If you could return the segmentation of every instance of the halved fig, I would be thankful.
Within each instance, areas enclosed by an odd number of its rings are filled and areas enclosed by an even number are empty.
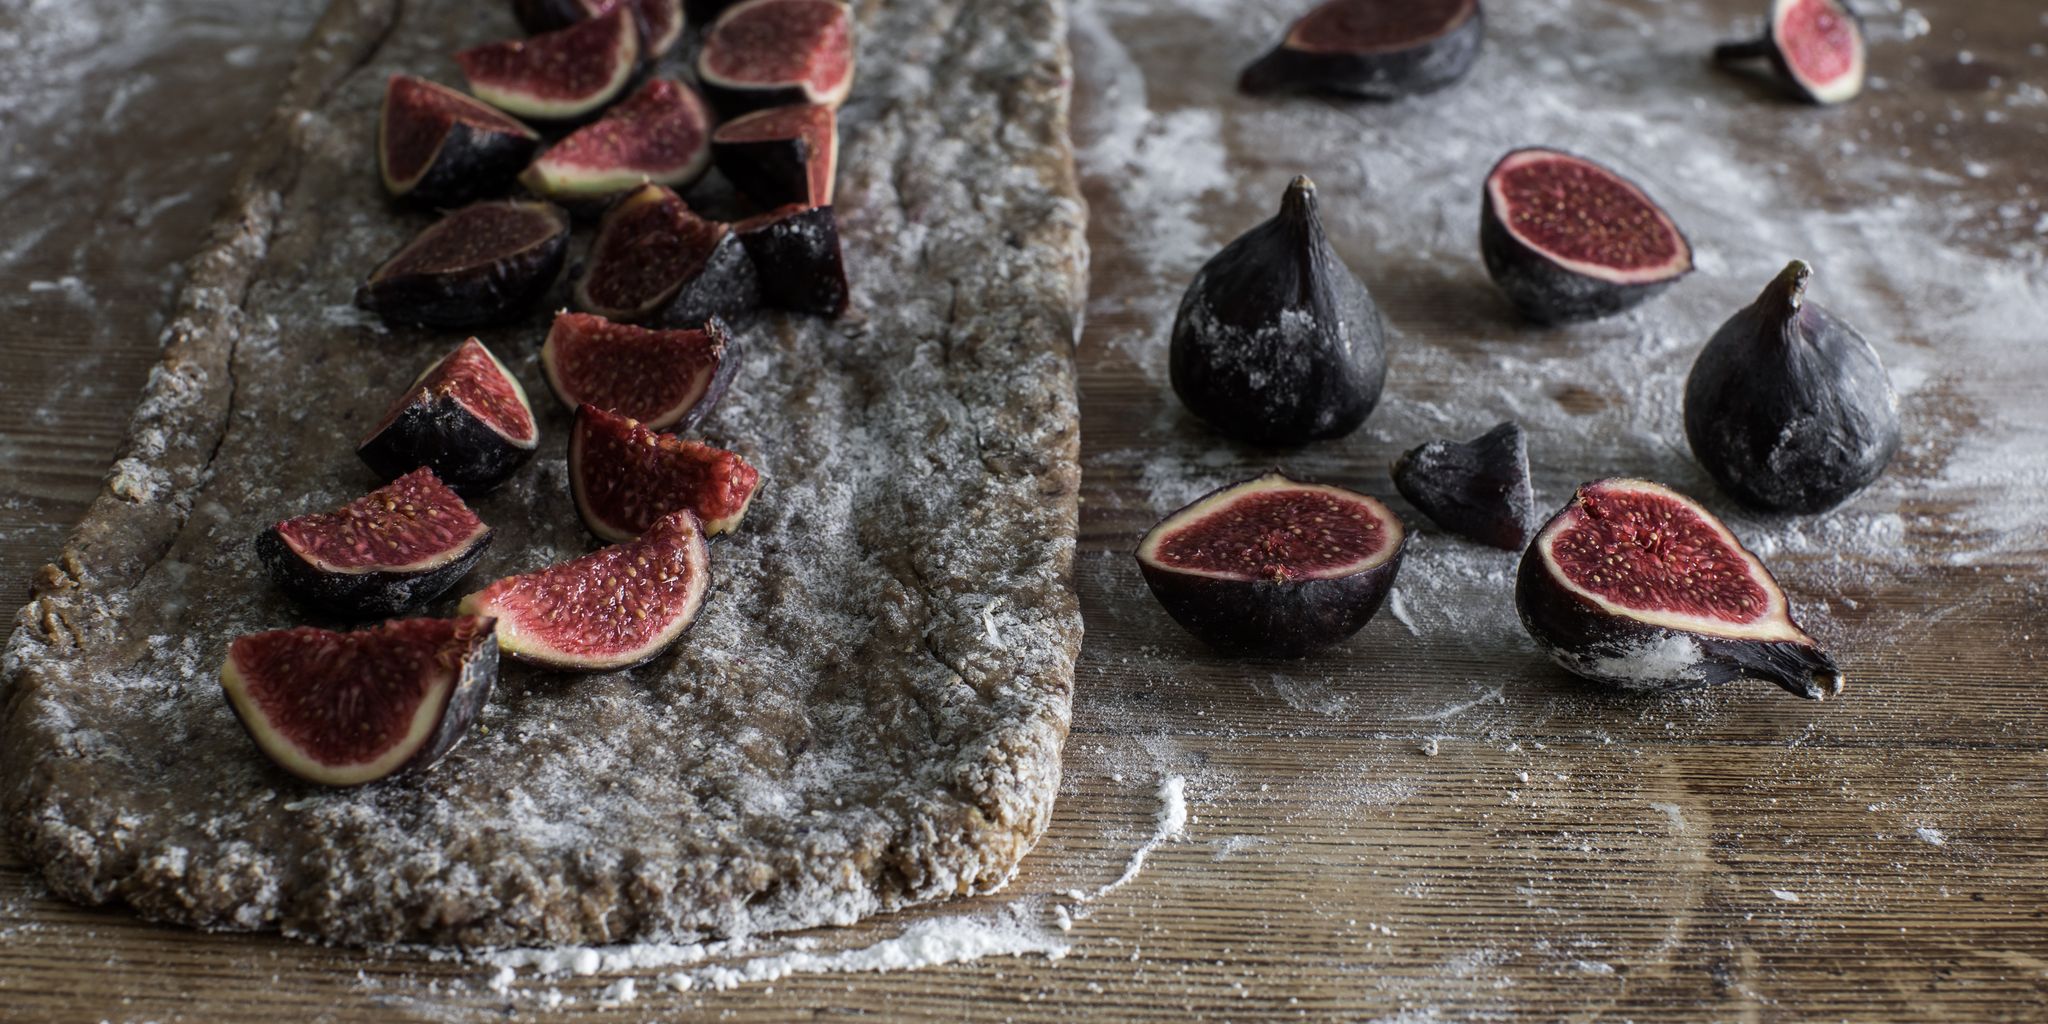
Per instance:
[[[1483,36],[1483,19],[1478,0],[1327,0],[1294,23],[1281,45],[1242,71],[1239,89],[1254,94],[1282,91],[1313,91],[1385,101],[1442,89],[1465,75],[1478,56]]]
[[[429,468],[421,467],[333,511],[300,516],[277,523],[257,536],[256,551],[278,585],[294,598],[311,607],[353,619],[390,616],[440,595],[469,571],[488,547],[493,533]]]
[[[1866,78],[1866,44],[1859,19],[1843,0],[1772,0],[1769,25],[1760,39],[1720,44],[1714,51],[1715,62],[1724,66],[1766,57],[1779,75],[1806,101],[1820,105],[1845,102],[1859,94]]]
[[[1403,496],[1436,524],[1457,535],[1506,550],[1521,551],[1527,546],[1534,515],[1533,495],[1524,431],[1514,422],[1504,422],[1469,443],[1435,439],[1406,452],[1393,464],[1392,479]]]
[[[739,524],[759,487],[760,473],[738,454],[690,440],[655,433],[633,419],[586,404],[578,409],[569,448],[568,466],[574,500],[585,524],[598,538],[615,542],[638,536],[654,522],[679,509],[691,510],[708,536],[727,532]]]
[[[730,317],[754,308],[759,302],[758,278],[741,242],[728,225],[699,217],[668,187],[649,183],[621,197],[605,215],[574,293],[575,308],[617,321],[679,325],[700,323],[712,316]]]
[[[515,659],[560,670],[595,671],[625,668],[646,662],[673,643],[697,617],[709,580],[707,543],[694,515],[685,509],[658,519],[636,540],[607,547],[571,561],[499,580],[462,600],[460,610],[465,614],[494,617],[499,645]]]
[[[564,312],[558,314],[541,350],[541,363],[552,390],[572,411],[585,403],[640,421],[649,430],[687,429],[703,419],[723,395],[740,361],[723,321],[711,317],[701,328],[660,330],[612,322],[590,314]]]
[[[1487,269],[1498,286],[1527,318],[1546,324],[1592,319],[1616,313],[1649,299],[1694,269],[1690,244],[1666,212],[1633,183],[1607,167],[1570,154],[1544,147],[1512,150],[1491,169],[1484,185],[1480,242]]]
[[[647,182],[680,187],[697,179],[710,164],[709,143],[712,115],[694,89],[673,79],[653,79],[594,123],[576,130],[550,148],[519,177],[531,191],[557,200],[588,202],[620,193]]]
[[[768,307],[835,317],[846,311],[849,293],[833,208],[792,205],[740,221],[732,226],[755,268],[761,302]]]
[[[234,640],[221,670],[221,682],[231,708],[260,750],[287,771],[310,782],[332,786],[354,786],[429,768],[462,741],[497,680],[498,650],[490,618],[403,619],[349,633],[306,627],[245,635]]]
[[[755,111],[719,125],[711,137],[712,157],[723,175],[740,191],[765,209],[790,205],[823,206],[832,204],[837,155],[836,111],[827,105],[796,104]]]
[[[1145,580],[1170,615],[1196,637],[1225,655],[1301,657],[1350,637],[1373,617],[1393,584],[1404,546],[1405,529],[1391,511],[1376,499],[1338,487],[1295,481],[1276,471],[1216,490],[1165,518],[1145,535],[1135,554]]]
[[[484,103],[433,82],[399,73],[389,77],[380,113],[377,146],[382,182],[392,196],[432,205],[453,206],[505,190],[539,147],[540,136],[532,129]]]
[[[639,67],[641,56],[639,21],[631,5],[618,2],[605,13],[528,39],[505,41],[464,50],[454,55],[474,95],[501,110],[532,121],[555,123],[580,121],[597,113],[625,91]]]
[[[523,29],[530,33],[552,32],[582,21],[609,13],[622,0],[513,0],[513,10]],[[650,63],[667,54],[681,37],[685,25],[684,10],[681,0],[626,0],[638,16],[642,54]]]
[[[475,203],[447,214],[379,266],[357,292],[356,303],[392,324],[463,328],[503,323],[519,318],[543,301],[564,264],[570,229],[569,217],[560,208],[544,202],[495,201]]]
[[[1586,679],[1629,690],[1662,691],[1702,687],[1745,678],[1771,682],[1800,697],[1817,700],[1839,693],[1844,680],[1835,663],[1791,618],[1785,596],[1769,572],[1716,517],[1694,501],[1662,485],[1633,479],[1606,479],[1582,485],[1569,504],[1543,527],[1521,561],[1515,599],[1524,627],[1561,667]]]
[[[358,455],[376,472],[390,481],[424,465],[459,494],[473,497],[495,488],[532,457],[538,442],[537,426],[521,384],[477,338],[470,338],[421,374],[406,393],[394,402],[358,448]]]
[[[697,65],[699,79],[710,102],[728,117],[768,107],[805,103],[837,107],[849,92],[854,73],[854,50],[850,7],[839,0],[745,0],[723,12],[706,32]]]

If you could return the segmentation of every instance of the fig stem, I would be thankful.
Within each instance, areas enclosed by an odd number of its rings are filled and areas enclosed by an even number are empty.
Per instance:
[[[1300,221],[1313,216],[1315,208],[1316,188],[1312,180],[1305,175],[1297,175],[1291,181],[1283,196],[1283,212],[1293,219]]]
[[[1767,309],[1795,311],[1802,307],[1805,287],[1812,274],[1812,266],[1803,260],[1794,259],[1787,266],[1766,288],[1758,303]]]
[[[1713,60],[1717,63],[1732,63],[1769,57],[1775,51],[1775,45],[1769,36],[1765,35],[1757,39],[1725,42],[1717,45],[1713,51]]]

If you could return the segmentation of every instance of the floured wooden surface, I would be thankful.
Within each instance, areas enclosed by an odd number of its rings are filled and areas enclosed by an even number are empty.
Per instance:
[[[398,70],[456,81],[446,53],[515,31],[507,13],[459,4],[341,0],[320,25],[212,252],[201,261],[110,486],[24,612],[8,649],[3,753],[10,831],[55,891],[82,901],[124,900],[150,918],[357,942],[591,942],[842,923],[891,906],[999,887],[1046,826],[1057,784],[1081,622],[1069,587],[1077,482],[1072,350],[1086,257],[1065,132],[1065,25],[1056,6],[1041,2],[864,4],[860,79],[843,118],[838,208],[856,297],[845,324],[764,317],[744,329],[745,365],[704,433],[742,451],[767,479],[741,531],[713,546],[713,589],[703,615],[676,651],[637,671],[585,678],[509,670],[470,740],[427,777],[338,793],[297,784],[258,756],[223,701],[213,675],[232,636],[305,620],[268,585],[248,539],[275,519],[337,504],[375,484],[351,448],[391,396],[460,335],[381,330],[347,306],[358,279],[422,223],[388,209],[373,170],[373,123],[385,76]],[[535,359],[545,319],[483,336],[528,387],[543,426],[542,454],[510,486],[476,504],[499,538],[469,582],[427,610],[444,611],[468,588],[590,549],[564,481],[566,417],[542,384]]]

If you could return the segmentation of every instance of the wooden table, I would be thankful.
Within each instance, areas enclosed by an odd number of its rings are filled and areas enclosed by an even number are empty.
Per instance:
[[[1475,258],[1385,227],[1432,205],[1387,192],[1437,152],[1413,140],[1505,126],[1434,125],[1430,98],[1390,109],[1290,100],[1307,120],[1356,126],[1360,159],[1334,159],[1328,141],[1276,142],[1274,113],[1229,96],[1231,69],[1281,22],[1277,7],[1190,30],[1211,4],[1165,14],[1122,3],[1080,6],[1077,130],[1092,207],[1095,289],[1083,358],[1086,481],[1078,579],[1088,626],[1063,798],[1052,831],[1005,894],[865,924],[828,942],[855,945],[896,934],[906,920],[1103,887],[1153,829],[1162,778],[1184,777],[1193,817],[1132,882],[1089,906],[1062,959],[996,957],[907,973],[802,975],[728,992],[668,993],[642,979],[637,1000],[601,1006],[610,977],[522,978],[508,997],[485,986],[488,969],[420,956],[312,948],[272,936],[196,934],[44,898],[26,864],[0,848],[0,1019],[28,1021],[656,1019],[1117,1020],[2039,1020],[2048,1011],[2048,717],[2035,690],[2048,663],[2048,555],[2035,514],[2043,480],[1958,474],[1976,439],[2027,431],[2048,375],[2026,357],[1921,374],[1939,345],[1976,353],[1907,307],[1929,298],[1913,261],[1929,251],[2010,262],[2014,272],[1972,301],[1997,332],[2048,306],[2037,225],[2048,144],[2048,26],[2010,0],[1920,3],[1933,33],[1900,42],[1915,22],[1882,10],[1873,67],[1886,83],[1844,111],[1807,112],[1695,68],[1701,25],[1729,26],[1750,3],[1536,2],[1496,13],[1488,60],[1534,76],[1680,76],[1708,102],[1742,107],[1741,131],[1711,145],[1750,158],[1806,211],[1840,212],[1870,245],[1901,247],[1895,275],[1823,275],[1816,288],[1848,310],[1896,312],[1905,329],[1879,346],[1916,376],[1905,405],[1912,442],[1885,482],[1834,521],[1787,524],[1743,520],[1824,640],[1845,642],[1852,687],[1840,702],[1810,706],[1756,687],[1657,700],[1614,700],[1553,670],[1509,627],[1502,582],[1515,560],[1459,546],[1395,503],[1420,534],[1402,580],[1407,603],[1331,655],[1294,664],[1215,661],[1155,608],[1127,557],[1136,535],[1193,488],[1276,462],[1391,496],[1385,463],[1431,433],[1477,433],[1502,406],[1531,423],[1539,488],[1553,507],[1582,476],[1659,470],[1698,494],[1707,486],[1676,444],[1603,428],[1660,395],[1627,393],[1626,379],[1513,387],[1543,359],[1599,363],[1600,345],[1662,346],[1675,321],[1697,320],[1662,373],[1762,281],[1708,210],[1665,195],[1718,254],[1686,303],[1564,335],[1526,330],[1487,292]],[[313,8],[297,1],[252,24],[227,7],[189,0],[104,32],[135,47],[83,77],[68,101],[95,110],[137,71],[159,82],[112,118],[131,137],[114,151],[191,171],[172,188],[99,158],[59,118],[0,121],[77,178],[11,182],[8,206],[87,197],[1,261],[0,570],[13,597],[97,489],[152,356],[167,264],[189,249],[233,162],[192,158],[241,143]],[[1322,181],[1336,240],[1398,328],[1388,404],[1359,436],[1299,454],[1218,446],[1178,412],[1158,373],[1164,322],[1199,255],[1265,215],[1287,175],[1306,168]],[[1888,202],[1985,215],[1939,238],[1880,238],[1855,212]],[[1637,54],[1543,64],[1542,49],[1668,22]],[[1673,88],[1641,77],[1614,92],[1618,111],[1648,110]],[[1203,127],[1220,126],[1231,181],[1200,165]],[[1655,144],[1615,158],[1668,190]],[[1859,166],[1939,168],[1901,183]],[[104,19],[131,6],[83,0],[76,8]],[[250,44],[227,78],[213,58]],[[1582,416],[1587,430],[1543,429]]]

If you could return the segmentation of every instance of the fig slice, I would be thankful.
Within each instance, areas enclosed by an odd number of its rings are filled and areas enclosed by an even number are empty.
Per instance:
[[[472,337],[429,367],[390,407],[357,449],[362,460],[388,481],[425,466],[460,495],[475,496],[495,488],[532,457],[538,442],[538,430],[522,385],[478,339]]]
[[[499,645],[514,659],[560,670],[598,671],[631,667],[652,659],[675,641],[697,617],[709,582],[708,547],[694,515],[684,509],[658,519],[636,540],[607,547],[568,562],[501,579],[462,599],[461,612],[495,618]]]
[[[596,121],[573,132],[546,151],[520,175],[520,181],[537,194],[561,201],[592,201],[626,191],[646,182],[681,187],[699,178],[710,164],[709,143],[712,115],[695,89],[672,79],[651,80]]]
[[[837,155],[836,111],[827,105],[795,104],[756,111],[720,124],[711,136],[712,157],[723,175],[741,192],[764,208],[777,208],[792,204],[823,206],[832,204]]]
[[[1859,19],[1843,0],[1773,0],[1767,30],[1760,39],[1720,44],[1714,51],[1714,62],[1725,67],[1757,59],[1768,59],[1777,74],[1808,102],[1824,105],[1845,102],[1860,94],[1866,78],[1866,43]]]
[[[1524,627],[1561,667],[1584,678],[1627,690],[1662,691],[1702,687],[1745,678],[1772,682],[1797,696],[1817,700],[1839,693],[1844,680],[1835,663],[1791,618],[1784,593],[1769,572],[1721,521],[1696,502],[1660,484],[1634,479],[1605,479],[1580,486],[1570,503],[1541,529],[1520,563],[1515,599]]]
[[[429,468],[421,467],[331,512],[307,514],[277,523],[257,536],[256,552],[282,590],[309,607],[351,618],[375,618],[393,615],[440,595],[469,571],[488,547],[493,533]]]
[[[490,618],[399,619],[351,633],[304,627],[239,636],[231,645],[219,676],[230,706],[260,750],[283,769],[311,783],[341,787],[360,785],[395,775],[425,771],[463,740],[496,681],[499,654]]]
[[[761,474],[738,454],[697,442],[655,433],[633,419],[586,404],[578,410],[569,446],[568,467],[574,500],[585,525],[600,539],[617,542],[637,536],[659,519],[681,508],[692,511],[706,536],[728,532],[739,524],[758,490]]]
[[[533,121],[549,123],[577,122],[592,116],[625,92],[641,61],[639,18],[630,4],[617,3],[604,13],[528,39],[499,42],[461,51],[454,56],[475,96],[513,115]]]
[[[753,309],[759,302],[757,274],[742,245],[728,225],[697,216],[680,197],[663,185],[647,184],[621,197],[605,214],[574,292],[575,308],[616,321],[680,325],[700,323],[712,316],[730,317]]]
[[[1464,77],[1477,58],[1484,32],[1479,0],[1327,0],[1296,21],[1280,45],[1241,72],[1240,91],[1255,94],[1289,91],[1310,91],[1386,101],[1439,90]]]
[[[1506,154],[1487,175],[1483,195],[1480,241],[1485,264],[1492,278],[1523,315],[1539,323],[1554,324],[1609,316],[1647,300],[1693,269],[1691,246],[1669,215],[1632,182],[1600,164],[1551,148],[1524,148]]]
[[[854,75],[852,20],[849,5],[838,0],[746,0],[724,11],[706,32],[697,63],[698,77],[710,102],[729,118],[752,110],[798,103],[838,107],[848,94]]]
[[[1446,531],[1490,546],[1520,552],[1527,546],[1534,517],[1533,495],[1524,431],[1514,422],[1503,422],[1469,443],[1435,439],[1406,452],[1393,464],[1392,479],[1403,497]]]
[[[1702,349],[1688,376],[1682,409],[1686,435],[1692,451],[1724,492],[1751,507],[1769,511],[1813,514],[1836,507],[1876,479],[1894,457],[1901,439],[1898,399],[1877,352],[1854,328],[1804,295],[1812,268],[1796,259],[1751,304],[1728,319]]]
[[[552,32],[591,18],[600,17],[622,3],[630,4],[637,16],[642,54],[650,63],[667,54],[681,38],[685,25],[684,10],[681,0],[513,0],[513,11],[522,28],[530,34]]]
[[[738,222],[733,228],[755,268],[761,302],[768,307],[833,317],[841,315],[848,305],[849,293],[834,212],[831,206],[808,207],[791,205]]]
[[[1389,592],[1400,564],[1406,531],[1386,505],[1371,497],[1338,487],[1295,481],[1276,471],[1216,490],[1168,516],[1146,533],[1135,554],[1144,578],[1167,612],[1192,634],[1222,654],[1297,658],[1350,638],[1371,619]]]
[[[565,312],[558,314],[541,350],[541,363],[552,390],[572,411],[586,403],[639,421],[650,430],[687,429],[703,419],[723,395],[740,361],[727,328],[719,318],[708,319],[701,328],[661,330],[617,323],[589,314]]]
[[[539,147],[540,137],[533,129],[481,102],[435,82],[396,73],[389,77],[380,113],[377,144],[381,179],[392,196],[434,206],[458,205],[508,188]]]
[[[357,293],[357,304],[391,324],[452,328],[485,326],[519,319],[542,301],[563,267],[571,227],[566,212],[546,202],[494,201],[472,204],[445,215],[375,269]]]

